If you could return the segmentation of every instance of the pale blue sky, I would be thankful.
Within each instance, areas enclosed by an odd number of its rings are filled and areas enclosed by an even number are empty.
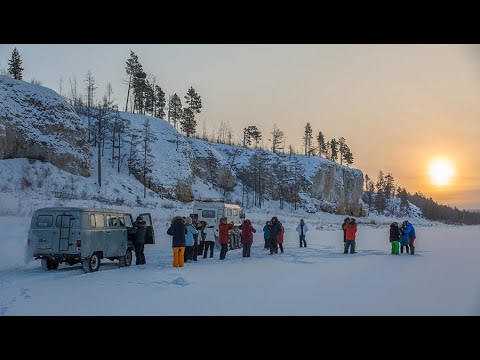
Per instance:
[[[32,77],[58,92],[60,75],[63,77],[63,93],[69,90],[68,78],[75,76],[82,87],[86,72],[90,69],[96,80],[99,99],[110,81],[120,108],[124,107],[127,88],[122,79],[126,78],[125,65],[130,49],[135,52],[147,73],[155,75],[159,84],[166,93],[184,95],[192,85],[202,97],[204,108],[198,119],[197,131],[201,133],[204,120],[209,134],[223,122],[228,123],[240,138],[241,130],[248,125],[257,125],[267,139],[275,123],[286,133],[287,141],[300,150],[305,123],[311,122],[315,134],[322,130],[327,139],[345,137],[355,157],[354,166],[376,180],[379,170],[392,172],[397,182],[411,192],[420,191],[442,203],[469,208],[480,208],[480,170],[475,164],[480,136],[480,51],[477,45],[225,45],[218,44],[204,45],[79,45],[40,45],[10,44],[0,46],[0,68],[5,68],[14,46],[18,48],[25,68],[23,80],[30,81]],[[457,173],[450,186],[442,188],[432,186],[426,173],[430,159],[442,155],[454,162]]]

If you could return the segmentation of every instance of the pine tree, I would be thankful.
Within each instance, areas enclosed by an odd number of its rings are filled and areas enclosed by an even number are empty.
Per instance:
[[[382,171],[379,171],[379,173],[376,185],[377,192],[375,200],[375,207],[377,211],[379,214],[383,214],[384,211],[386,207],[386,203],[385,190],[386,183],[385,178]]]
[[[338,158],[338,150],[337,146],[338,144],[335,138],[333,138],[330,142],[330,152],[331,150],[330,156],[330,160],[336,162]]]
[[[340,137],[337,143],[338,147],[338,151],[340,154],[340,164],[344,165],[343,164],[343,155],[345,148],[344,149],[345,143],[345,139],[344,137]]]
[[[145,95],[144,109],[144,113],[149,113],[154,116],[155,100],[155,90],[154,86],[151,81],[147,79],[145,82],[144,97]]]
[[[373,200],[373,196],[375,188],[374,185],[373,181],[369,178],[367,174],[365,176],[366,191],[367,195],[368,211],[368,215],[370,212],[370,210],[372,206]]]
[[[166,101],[165,94],[161,88],[157,85],[155,87],[155,112],[156,110],[155,117],[156,117],[164,119],[166,115],[165,111]]]
[[[138,56],[132,51],[130,51],[130,57],[126,62],[126,73],[129,77],[128,84],[127,97],[126,101],[125,112],[129,111],[128,110],[128,103],[130,95],[130,90],[132,83],[133,80],[137,73],[139,73],[142,69],[142,67],[138,60]]]
[[[250,127],[249,133],[250,131],[250,135],[253,139],[255,143],[255,149],[259,148],[258,147],[258,145],[262,138],[262,135],[259,129],[255,126],[250,126],[249,129]]]
[[[185,124],[182,123],[182,128],[187,129],[186,132],[188,138],[190,134],[195,134],[196,125],[195,114],[199,114],[201,112],[202,104],[201,98],[191,86],[184,97],[187,106],[184,112],[186,109],[190,109],[187,112],[182,118]]]
[[[387,199],[393,197],[393,194],[395,190],[394,181],[393,175],[389,172],[384,178],[385,182],[384,192],[385,196]]]
[[[320,131],[317,136],[318,150],[318,154],[321,158],[322,154],[326,157],[327,149],[324,136],[322,132]]]
[[[175,93],[171,98],[170,100],[169,109],[170,120],[171,120],[175,128],[178,128],[177,123],[179,123],[182,118],[182,113],[183,113],[181,100],[179,96]]]
[[[348,166],[353,164],[353,155],[350,150],[350,149],[347,144],[344,144],[343,149],[343,159],[347,165]]]
[[[136,109],[139,114],[145,114],[145,104],[148,94],[149,88],[148,83],[146,78],[147,76],[145,72],[141,71],[136,73],[133,81],[132,87],[133,85],[134,104],[133,113]]]
[[[255,142],[255,148],[257,148],[258,144],[261,139],[262,136],[260,132],[256,126],[249,126],[243,129],[243,146],[246,147],[250,146],[252,142],[252,138]]]
[[[188,138],[191,134],[195,134],[196,124],[194,113],[192,109],[188,107],[183,110],[183,113],[180,121],[181,129],[185,133]]]
[[[305,127],[305,130],[303,138],[304,142],[305,152],[306,157],[307,155],[310,156],[311,154],[312,142],[313,136],[313,132],[311,126],[309,122],[308,121]]]
[[[400,199],[401,200],[400,205],[400,209],[406,212],[407,212],[409,207],[408,198],[409,195],[405,188],[401,189],[400,190],[400,186],[399,189],[397,189],[398,196]]]
[[[243,147],[247,147],[251,145],[251,139],[249,129],[248,127],[247,127],[243,129]]]
[[[282,142],[283,144],[284,137],[284,133],[278,128],[276,124],[274,124],[274,128],[271,134],[272,134],[272,152],[276,153],[277,152],[280,150],[284,150],[283,149],[281,146]]]
[[[19,54],[18,50],[15,48],[13,49],[11,58],[9,61],[9,66],[8,71],[11,76],[15,79],[18,80],[22,80],[22,71],[23,73],[22,61]]]

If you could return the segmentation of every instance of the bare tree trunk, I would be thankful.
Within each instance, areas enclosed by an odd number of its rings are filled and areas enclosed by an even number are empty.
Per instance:
[[[120,173],[120,160],[121,150],[120,152],[121,148],[121,134],[119,131],[118,138],[118,168],[117,170],[119,175]]]
[[[131,82],[132,74],[130,74],[130,76],[128,86],[127,97],[126,101],[125,112],[129,111],[128,110],[128,99],[129,101],[130,92]]]
[[[101,116],[99,116],[98,121],[98,137],[99,141],[97,142],[98,146],[98,150],[97,148],[98,153],[98,157],[97,161],[98,165],[98,182],[99,188],[100,190],[102,185],[101,168],[101,143],[100,139],[101,125],[102,119],[101,121]]]

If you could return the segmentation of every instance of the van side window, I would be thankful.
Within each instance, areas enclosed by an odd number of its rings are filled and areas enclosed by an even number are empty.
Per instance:
[[[213,210],[203,210],[202,213],[202,217],[205,218],[215,218],[215,211]]]
[[[109,226],[117,227],[118,225],[118,220],[117,216],[112,216],[111,221],[111,225]]]
[[[236,216],[238,215],[238,209],[233,209],[233,215]]]
[[[37,227],[52,227],[53,221],[53,216],[51,215],[39,215],[37,218]]]
[[[95,214],[96,228],[104,228],[105,226],[104,219],[104,215],[102,214]]]
[[[90,226],[94,228],[96,227],[95,215],[94,214],[90,214]]]
[[[125,227],[125,220],[123,216],[120,216],[119,219],[119,226],[124,227]]]
[[[233,209],[229,208],[227,210],[227,216],[232,216],[232,210]]]
[[[125,217],[125,223],[126,227],[133,227],[131,215],[129,214],[128,213]]]

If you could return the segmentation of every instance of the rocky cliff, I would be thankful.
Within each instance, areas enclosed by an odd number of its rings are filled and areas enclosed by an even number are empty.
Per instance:
[[[0,76],[0,159],[19,158],[29,158],[49,162],[62,169],[71,173],[88,177],[90,173],[89,160],[89,150],[86,138],[86,130],[81,123],[78,116],[70,105],[60,96],[52,90],[47,88],[4,76]]]

